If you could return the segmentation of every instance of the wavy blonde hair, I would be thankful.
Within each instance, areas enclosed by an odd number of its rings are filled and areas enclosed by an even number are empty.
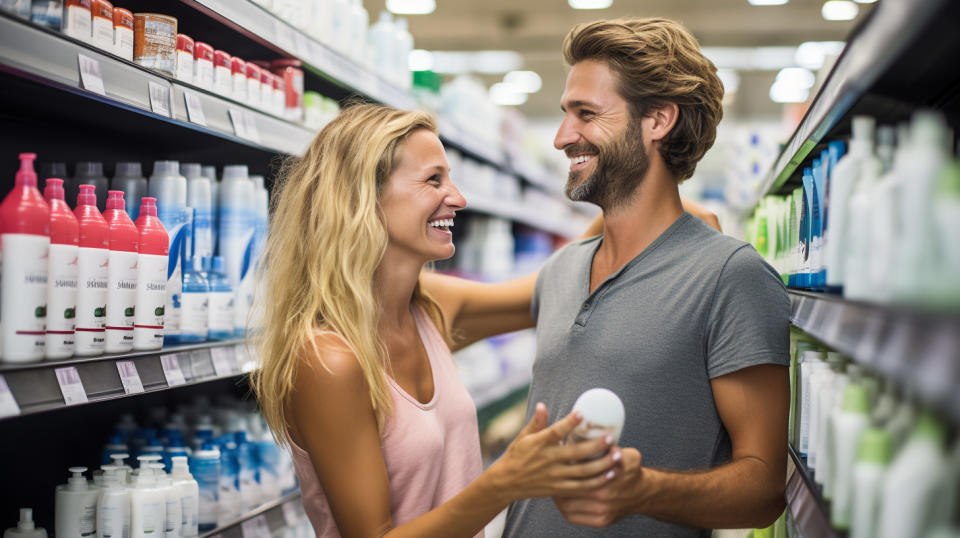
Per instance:
[[[378,201],[398,161],[404,141],[419,128],[437,133],[435,119],[423,111],[404,111],[373,104],[357,104],[347,107],[318,134],[300,159],[288,159],[275,185],[271,226],[260,268],[263,327],[253,343],[261,359],[260,368],[252,374],[252,385],[266,420],[278,442],[285,445],[289,439],[286,405],[294,387],[297,369],[310,351],[326,369],[314,338],[316,329],[334,331],[347,343],[361,367],[380,430],[393,407],[387,377],[390,371],[387,349],[377,327],[383,310],[375,286],[375,277],[389,240]],[[446,338],[440,306],[417,285],[411,302],[424,310]]]

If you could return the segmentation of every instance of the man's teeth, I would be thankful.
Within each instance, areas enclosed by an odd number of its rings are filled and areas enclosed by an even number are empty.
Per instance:
[[[582,155],[571,158],[572,163],[577,164],[583,163],[588,161],[593,156],[589,155]]]
[[[454,219],[440,219],[433,221],[429,222],[430,226],[439,228],[441,227],[450,228],[454,226]]]

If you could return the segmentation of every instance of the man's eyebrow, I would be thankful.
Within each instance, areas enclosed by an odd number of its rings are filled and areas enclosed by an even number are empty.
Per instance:
[[[567,105],[574,108],[581,108],[586,107],[593,108],[597,107],[597,104],[589,101],[583,100],[574,100]],[[563,112],[567,111],[566,107],[561,103],[560,107]]]

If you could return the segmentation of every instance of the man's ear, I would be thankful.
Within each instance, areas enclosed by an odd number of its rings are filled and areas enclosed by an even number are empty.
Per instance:
[[[663,140],[672,130],[676,124],[679,116],[679,108],[677,104],[672,102],[667,102],[648,111],[644,119],[644,134],[645,138],[653,142],[658,142]]]

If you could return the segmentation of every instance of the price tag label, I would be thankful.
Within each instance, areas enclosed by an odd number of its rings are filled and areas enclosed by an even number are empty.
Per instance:
[[[241,525],[243,538],[267,538],[271,536],[271,532],[265,516],[262,514],[254,518],[244,521]]]
[[[188,120],[193,123],[204,126],[207,125],[203,108],[200,99],[194,94],[190,92],[184,92],[184,98],[188,116]]]
[[[169,86],[162,85],[152,81],[148,81],[149,98],[152,112],[165,117],[171,117],[170,96],[170,90]]]
[[[236,373],[236,364],[235,351],[233,347],[215,347],[210,350],[215,373],[218,376],[227,376]]]
[[[246,129],[246,124],[241,109],[231,108],[228,111],[234,131],[234,134],[240,138],[249,139]]]
[[[178,356],[175,354],[168,354],[160,357],[162,367],[168,386],[175,386],[182,385],[186,383],[185,377],[180,367]]]
[[[76,367],[71,367],[56,368],[55,372],[59,386],[64,398],[66,406],[89,402]]]
[[[99,62],[92,58],[79,53],[78,57],[81,83],[84,89],[101,95],[106,96]]]
[[[282,504],[282,510],[285,522],[288,527],[292,527],[297,525],[301,519],[300,513],[296,505],[296,501],[288,501]]]
[[[243,110],[243,116],[244,128],[249,139],[257,143],[261,142],[256,116],[251,110]]]
[[[129,394],[144,393],[144,388],[135,365],[132,361],[117,361],[116,365],[121,379],[125,394]]]
[[[18,405],[3,376],[0,374],[0,417],[5,417],[20,415],[20,410]]]

